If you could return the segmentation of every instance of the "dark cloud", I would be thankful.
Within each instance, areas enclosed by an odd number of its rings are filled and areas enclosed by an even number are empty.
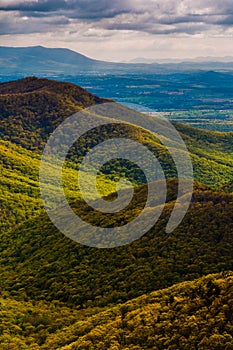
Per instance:
[[[158,23],[142,22],[139,24],[133,23],[120,23],[111,25],[106,23],[107,24],[103,27],[106,29],[111,30],[126,30],[146,32],[147,33],[160,35],[173,34],[184,33],[192,35],[203,32],[203,31],[207,30],[208,26],[206,24],[202,23],[189,23],[184,22],[178,23],[176,22],[177,25],[173,26],[174,25],[162,25],[165,23]],[[167,22],[170,24],[170,21]]]
[[[63,12],[63,14],[71,18],[80,18],[87,19],[104,18],[113,17],[117,15],[128,11],[125,5],[123,0],[115,0],[113,1],[105,0],[42,0],[37,2],[35,1],[29,1],[23,2],[18,1],[13,4],[7,4],[4,6],[0,6],[0,11],[18,11],[23,14],[24,12],[31,16],[46,16],[49,14],[59,13]]]
[[[69,18],[63,17],[58,17],[56,16],[48,19],[44,19],[42,22],[40,18],[20,17],[16,17],[12,20],[11,16],[5,16],[0,19],[0,35],[15,34],[19,34],[42,33],[50,32],[52,28],[57,28],[60,26],[67,26],[70,22]]]
[[[55,26],[60,25],[69,25],[70,21],[84,21],[92,26],[109,30],[124,30],[141,31],[153,34],[166,34],[179,33],[194,34],[207,31],[219,27],[223,30],[232,26],[233,22],[233,11],[232,0],[195,0],[157,0],[40,0],[38,1],[11,1],[7,3],[0,2],[0,11],[13,16],[6,16],[7,20],[4,18],[1,25],[2,33],[19,33],[37,32],[53,31]],[[28,25],[19,19],[26,16],[29,18]],[[37,20],[40,19],[39,26]]]
[[[11,11],[18,11],[25,12],[23,11],[32,12],[36,11],[41,12],[45,12],[56,11],[58,10],[67,8],[67,2],[63,0],[43,0],[38,2],[34,1],[23,1],[25,2],[19,1],[12,4],[6,4],[2,6],[0,6],[0,10]]]
[[[225,18],[217,20],[216,23],[217,24],[223,26],[232,27],[233,25],[233,15],[228,15],[230,16],[226,16]]]

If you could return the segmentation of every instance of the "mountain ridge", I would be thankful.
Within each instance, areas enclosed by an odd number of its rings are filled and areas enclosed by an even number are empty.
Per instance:
[[[1,180],[1,202],[3,210],[3,220],[0,228],[5,231],[25,219],[30,217],[36,209],[41,207],[42,203],[39,197],[39,163],[42,151],[49,136],[61,122],[74,113],[85,107],[98,103],[103,103],[107,101],[94,96],[76,85],[32,77],[16,81],[0,84],[0,94],[1,110],[0,119],[1,123],[0,130],[1,139],[0,148],[0,159],[3,166]],[[195,181],[204,183],[206,187],[216,190],[220,187],[223,191],[231,192],[231,179],[233,175],[233,134],[199,130],[191,127],[179,124],[174,124],[187,146],[193,161]],[[72,149],[68,156],[67,170],[65,174],[70,198],[74,198],[77,189],[68,178],[74,179],[77,174],[77,166],[88,149],[109,138],[116,129],[120,137],[125,137],[142,143],[154,153],[164,167],[166,178],[176,178],[176,170],[166,150],[156,138],[147,131],[134,126],[110,125],[109,126],[91,131]],[[127,174],[134,185],[143,183],[143,178],[139,175],[135,178],[134,171],[127,166],[123,168],[121,163],[114,163],[111,172],[108,166],[102,169],[104,180],[102,184],[105,195],[113,190],[113,179],[118,178],[120,174]],[[141,118],[149,118],[143,114]]]
[[[192,70],[209,70],[213,69],[220,70],[233,70],[233,62],[202,62],[162,63],[119,63],[102,61],[93,59],[66,48],[47,48],[42,46],[22,47],[14,47],[0,46],[0,66],[2,74],[11,75],[17,74],[38,75],[66,74],[75,75],[82,72],[93,72],[95,73],[100,72],[104,73],[108,72],[117,72],[118,74],[123,71],[126,71],[130,73],[138,71],[153,72]]]
[[[233,193],[224,193],[232,188],[231,178],[233,165],[232,150],[233,134],[199,130],[179,124],[174,124],[187,145],[193,160],[195,176],[208,185],[196,183],[190,207],[182,223],[170,235],[165,232],[166,224],[172,211],[177,194],[177,180],[163,145],[146,130],[132,125],[118,127],[117,131],[121,136],[138,140],[156,154],[167,175],[167,202],[159,221],[147,234],[130,244],[109,250],[86,247],[71,240],[56,229],[43,208],[39,197],[38,174],[39,163],[44,143],[54,128],[72,113],[89,106],[107,101],[90,94],[78,86],[51,81],[47,79],[28,78],[17,82],[0,84],[1,118],[1,137],[6,140],[0,141],[1,172],[1,200],[4,224],[9,220],[9,228],[0,234],[1,240],[0,251],[1,331],[0,340],[4,350],[12,349],[39,350],[76,350],[155,349],[210,350],[227,350],[233,347],[232,309],[232,280],[233,260],[232,247]],[[75,185],[78,161],[83,154],[100,140],[110,136],[116,126],[112,125],[108,128],[93,130],[84,138],[68,159],[67,168],[73,193],[71,208],[86,221],[98,226],[111,227],[122,223],[122,217],[116,215],[115,222],[108,216],[93,212],[82,199],[78,199]],[[133,199],[123,217],[123,224],[137,215],[146,197],[147,185],[135,186],[136,205]],[[115,190],[110,184],[109,167],[106,172],[105,186],[110,194],[104,198],[111,200]],[[210,187],[220,188],[218,192]],[[127,170],[120,164],[120,169]]]
[[[102,103],[106,101],[88,92],[84,89],[71,83],[64,83],[53,80],[49,80],[45,78],[40,79],[35,77],[30,77],[7,83],[0,83],[0,98],[1,110],[0,121],[1,119],[0,135],[4,140],[8,134],[8,139],[24,146],[31,143],[34,150],[44,139],[43,135],[47,135],[53,131],[63,120],[83,108],[89,107],[92,105]],[[29,140],[34,138],[34,144]],[[30,130],[35,131],[33,136]],[[17,136],[21,133],[21,138]]]

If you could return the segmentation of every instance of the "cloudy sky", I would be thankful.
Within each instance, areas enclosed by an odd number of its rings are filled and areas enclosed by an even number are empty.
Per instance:
[[[20,46],[43,45],[49,47],[66,47],[87,55],[93,58],[118,61],[125,61],[140,57],[149,59],[190,58],[202,56],[233,56],[233,0],[23,0],[0,0],[0,19],[1,45],[8,46]]]

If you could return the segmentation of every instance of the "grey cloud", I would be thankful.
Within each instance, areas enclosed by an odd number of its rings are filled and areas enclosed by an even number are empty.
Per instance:
[[[217,21],[216,20],[216,24],[223,26],[225,26],[229,27],[233,26],[233,15],[230,15],[226,17]]]
[[[176,25],[175,26],[171,25],[162,25],[159,23],[149,23],[151,22],[143,23],[143,22],[139,24],[131,23],[126,23],[122,24],[120,23],[112,25],[111,24],[107,24],[103,25],[104,28],[110,30],[126,30],[146,32],[147,33],[160,35],[185,33],[186,34],[194,35],[195,34],[200,33],[208,29],[208,27],[206,24],[196,23],[176,23]]]
[[[11,11],[22,11],[20,12],[28,11],[32,12],[36,11],[41,12],[45,12],[56,11],[60,9],[64,9],[68,7],[66,1],[62,0],[43,0],[38,2],[34,1],[23,1],[25,2],[20,1],[16,2],[13,4],[8,4],[1,6],[0,5],[0,10]]]
[[[25,34],[36,33],[40,32],[41,33],[45,33],[51,30],[51,28],[62,26],[65,26],[69,24],[70,20],[65,17],[58,17],[56,16],[46,21],[46,20],[41,21],[39,18],[33,18],[15,17],[13,21],[12,20],[11,16],[4,16],[4,17],[0,19],[0,35],[13,34]]]
[[[0,6],[0,10],[9,11],[18,11],[21,13],[26,13],[31,16],[48,16],[48,14],[60,13],[61,12],[68,17],[72,18],[95,19],[113,17],[117,15],[128,11],[126,6],[124,0],[116,0],[112,1],[106,0],[42,0],[37,2],[35,1],[29,1],[25,2],[19,1],[14,4],[9,4],[4,6]]]
[[[12,26],[15,33],[22,33],[25,29],[27,34],[31,27],[32,32],[39,31],[53,31],[55,26],[61,24],[68,25],[70,21],[84,21],[92,27],[102,28],[109,30],[122,30],[141,31],[153,34],[165,34],[180,33],[193,34],[206,31],[214,27],[220,26],[224,29],[232,26],[233,22],[233,11],[232,0],[223,0],[219,1],[207,0],[182,0],[184,1],[176,0],[41,0],[37,1],[16,1],[12,4],[0,4],[0,10],[6,13],[14,13],[13,18],[4,23],[4,32],[12,31]],[[24,16],[28,16],[31,19],[29,27],[17,20],[17,15],[19,19]],[[33,29],[33,24],[38,22],[32,18],[40,18],[40,25]],[[63,18],[59,24],[59,17]]]

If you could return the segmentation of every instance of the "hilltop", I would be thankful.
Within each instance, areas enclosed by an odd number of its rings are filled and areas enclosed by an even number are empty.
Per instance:
[[[63,120],[81,109],[105,102],[109,100],[101,99],[82,88],[70,83],[63,83],[51,80],[32,77],[10,82],[0,84],[0,99],[1,109],[0,118],[1,124],[0,131],[0,135],[3,140],[10,141],[25,148],[33,150],[42,150],[48,137]],[[199,130],[185,125],[174,124],[184,139],[193,158],[194,166],[198,173],[201,167],[202,169],[201,174],[197,174],[196,180],[210,185],[220,186],[219,175],[230,177],[232,176],[233,158],[233,133],[223,133]],[[161,143],[147,131],[134,127],[121,126],[117,128],[120,136],[139,140],[148,147],[153,149],[157,148],[159,153],[164,152],[161,148]],[[109,134],[113,133],[111,126],[93,131],[87,135],[85,142],[81,146],[83,153],[81,154],[77,146],[75,151],[79,153],[79,157],[85,153],[88,147],[92,147]],[[141,115],[144,119],[150,116]],[[172,174],[174,177],[174,170]]]
[[[35,77],[30,77],[21,80],[0,84],[0,103],[1,107],[0,120],[1,121],[0,134],[1,138],[5,140],[9,140],[30,149],[42,148],[47,137],[63,120],[79,110],[95,104],[103,103],[105,100],[93,95],[82,88],[76,85],[69,83],[64,83],[52,80],[44,79],[39,79]]]
[[[164,145],[147,130],[131,125],[110,125],[106,127],[92,129],[75,144],[68,155],[64,171],[64,187],[72,209],[86,221],[98,226],[107,227],[126,223],[134,218],[143,207],[148,190],[141,175],[137,169],[119,161],[106,165],[100,172],[100,187],[105,199],[110,200],[115,196],[115,179],[120,175],[127,175],[135,185],[134,197],[127,209],[114,217],[91,210],[82,199],[76,185],[78,166],[82,158],[90,148],[110,137],[117,131],[118,135],[140,142],[151,150],[158,158],[166,173],[168,189],[166,205],[158,222],[148,233],[133,243],[113,249],[99,249],[83,246],[71,240],[56,229],[47,216],[40,198],[38,179],[39,165],[44,144],[53,130],[70,115],[82,109],[105,101],[72,84],[31,77],[17,81],[0,84],[1,120],[1,141],[0,145],[1,173],[1,202],[2,214],[0,256],[1,324],[2,335],[0,339],[3,349],[98,349],[105,350],[118,348],[136,350],[143,349],[181,349],[226,350],[232,348],[232,273],[226,271],[233,270],[232,228],[233,212],[232,178],[233,174],[233,134],[199,130],[180,124],[174,124],[187,145],[194,165],[195,187],[190,207],[181,225],[169,235],[164,231],[172,211],[177,193],[176,169]],[[88,174],[88,181],[93,183],[93,178]]]
[[[40,198],[38,179],[39,168],[41,153],[48,137],[61,122],[74,113],[92,105],[106,102],[106,100],[98,98],[80,87],[69,83],[62,83],[52,80],[31,77],[21,80],[0,84],[0,95],[1,109],[0,118],[1,122],[0,133],[2,141],[0,147],[0,158],[2,166],[1,175],[1,202],[3,219],[0,228],[6,230],[37,214],[41,210],[42,204]],[[193,163],[195,180],[204,184],[209,188],[217,189],[221,187],[224,192],[231,192],[229,184],[233,176],[233,134],[199,130],[191,127],[179,124],[174,124],[184,140],[189,150]],[[157,138],[147,130],[133,126],[119,125],[110,125],[99,129],[95,129],[86,134],[72,150],[68,157],[70,161],[65,176],[70,178],[68,182],[69,192],[69,199],[80,199],[76,188],[73,184],[77,175],[77,165],[90,148],[114,135],[114,130],[118,131],[119,136],[138,141],[150,149],[159,158],[168,179],[177,177],[175,167],[166,149]],[[116,162],[111,164],[111,172],[108,165],[102,169],[104,176],[104,182],[102,186],[106,195],[110,193],[114,188],[112,180],[126,174],[136,184],[142,184],[144,180],[142,176],[126,164]]]

